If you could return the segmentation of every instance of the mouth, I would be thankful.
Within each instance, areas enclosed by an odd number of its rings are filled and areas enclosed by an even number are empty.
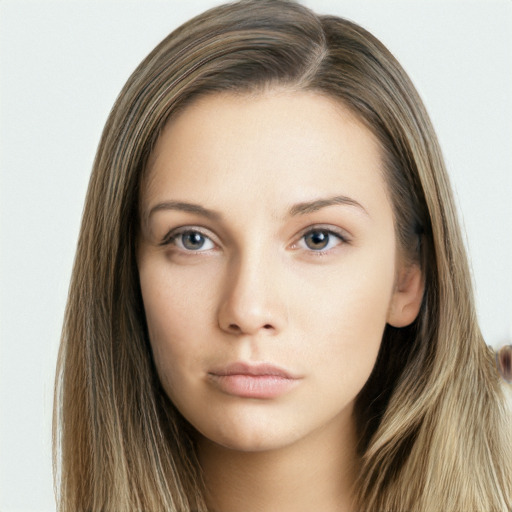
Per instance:
[[[292,389],[299,383],[300,377],[294,375],[282,368],[268,364],[259,364],[235,363],[213,369],[208,372],[208,380],[212,384],[220,391],[225,394],[242,398],[272,399],[280,396],[286,393]]]

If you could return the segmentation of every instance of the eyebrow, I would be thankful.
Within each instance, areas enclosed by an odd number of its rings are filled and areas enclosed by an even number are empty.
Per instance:
[[[199,215],[209,219],[215,220],[219,220],[221,218],[221,214],[215,211],[205,208],[200,205],[192,203],[177,201],[164,201],[153,206],[147,214],[146,219],[150,220],[149,219],[153,213],[164,210],[174,210],[187,212]]]
[[[368,215],[368,213],[362,204],[353,199],[342,195],[329,198],[314,200],[315,201],[297,203],[290,208],[288,214],[291,216],[303,215],[317,211],[323,208],[335,205],[343,205],[354,206],[358,208]],[[171,210],[182,211],[199,215],[212,220],[219,220],[223,217],[219,212],[209,209],[197,204],[179,201],[174,201],[170,200],[159,203],[151,208],[146,217],[147,221],[156,212],[166,210]]]
[[[323,208],[335,205],[343,205],[354,206],[362,210],[367,215],[369,215],[364,206],[355,200],[346,196],[340,195],[325,199],[320,199],[309,202],[305,202],[299,203],[291,207],[289,211],[289,215],[292,216],[307,214],[317,211]]]

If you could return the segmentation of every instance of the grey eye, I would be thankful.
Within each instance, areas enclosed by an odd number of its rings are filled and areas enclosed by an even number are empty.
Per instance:
[[[184,250],[189,251],[195,251],[199,252],[209,250],[214,248],[214,244],[211,239],[204,235],[200,232],[192,230],[188,230],[180,233],[175,236],[174,241],[175,245]]]

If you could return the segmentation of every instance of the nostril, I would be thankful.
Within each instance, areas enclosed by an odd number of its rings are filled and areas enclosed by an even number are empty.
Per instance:
[[[260,329],[269,330],[275,330],[274,326],[271,324],[265,324],[259,327],[251,328],[251,326],[247,326],[247,328],[236,323],[229,323],[225,329],[233,334],[238,334],[246,333],[244,334],[255,332]]]

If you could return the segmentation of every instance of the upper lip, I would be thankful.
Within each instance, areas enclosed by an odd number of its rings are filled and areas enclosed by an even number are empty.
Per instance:
[[[237,362],[226,365],[217,367],[209,371],[210,374],[218,376],[243,375],[254,376],[275,376],[283,378],[292,379],[297,378],[282,368],[271,364],[265,363],[253,364],[241,362]]]

